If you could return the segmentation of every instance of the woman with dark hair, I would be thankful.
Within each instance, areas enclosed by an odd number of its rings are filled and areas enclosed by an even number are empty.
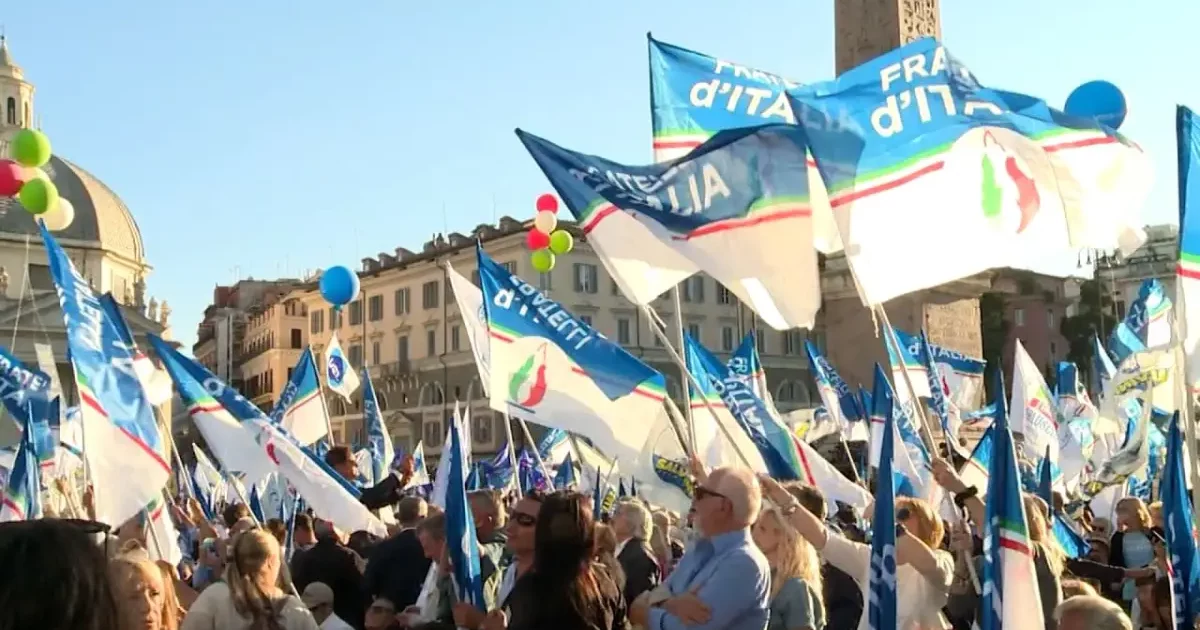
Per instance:
[[[0,523],[0,566],[9,568],[0,573],[0,630],[119,630],[119,619],[108,575],[108,564],[102,543],[108,527],[100,523],[53,519]]]
[[[620,589],[604,567],[596,561],[596,530],[592,510],[592,498],[573,492],[557,492],[546,497],[539,512],[534,537],[535,552],[532,570],[518,580],[507,602],[508,614],[507,630],[623,630],[628,627],[626,616],[627,609]],[[490,629],[500,625],[494,614],[485,627]]]

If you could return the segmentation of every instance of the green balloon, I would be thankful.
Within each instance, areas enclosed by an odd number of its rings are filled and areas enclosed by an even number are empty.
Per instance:
[[[550,236],[550,243],[549,247],[550,251],[557,255],[561,255],[570,252],[573,248],[573,238],[571,234],[565,230],[556,230]]]
[[[51,145],[47,136],[39,131],[31,129],[22,129],[14,138],[12,142],[12,156],[15,161],[26,167],[39,168],[45,165],[51,157]]]
[[[545,248],[531,253],[531,264],[535,271],[542,273],[552,270],[555,264],[555,254]]]
[[[35,215],[43,214],[53,207],[58,203],[59,195],[54,184],[46,179],[34,178],[23,184],[18,194],[18,199],[27,211]]]

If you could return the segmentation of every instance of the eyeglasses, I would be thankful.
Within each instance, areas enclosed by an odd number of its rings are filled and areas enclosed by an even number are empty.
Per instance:
[[[512,515],[512,520],[522,527],[532,527],[536,525],[537,519],[535,516],[519,512],[514,512]]]
[[[697,484],[694,489],[694,500],[699,501],[709,497],[713,497],[725,499],[725,495],[711,490]]]

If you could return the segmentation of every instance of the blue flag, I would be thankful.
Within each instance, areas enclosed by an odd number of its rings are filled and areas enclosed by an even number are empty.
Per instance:
[[[1162,503],[1167,545],[1171,563],[1172,573],[1171,577],[1174,597],[1174,628],[1181,630],[1192,628],[1192,622],[1200,613],[1200,559],[1193,533],[1193,515],[1188,493],[1182,434],[1180,427],[1180,414],[1176,411],[1169,426],[1167,460],[1160,488],[1160,499]]]
[[[881,443],[879,473],[876,486],[874,514],[872,524],[868,610],[869,627],[873,630],[893,630],[897,628],[898,619],[895,500],[893,464],[895,444],[895,405],[891,404],[890,391],[883,393],[887,409]]]
[[[629,495],[628,494],[623,477],[618,479],[618,498],[623,498]]]
[[[363,415],[368,442],[368,451],[371,457],[373,480],[377,483],[381,482],[388,474],[389,467],[395,458],[395,454],[391,436],[388,432],[384,423],[369,370],[365,366],[362,370],[363,396]]]
[[[465,466],[459,423],[451,423],[451,448],[448,456],[450,469],[449,482],[446,493],[446,540],[459,602],[468,603],[481,610],[485,607],[482,588],[482,581],[476,529],[466,494],[467,471]]]
[[[1053,465],[1050,459],[1050,450],[1047,446],[1046,454],[1041,460],[1038,467],[1038,481],[1037,494],[1041,499],[1045,501],[1052,515],[1055,509],[1055,504],[1053,498],[1052,482],[1053,476]]]
[[[575,468],[572,456],[569,452],[563,462],[559,464],[558,468],[555,475],[554,487],[561,490],[569,488],[578,484]]]

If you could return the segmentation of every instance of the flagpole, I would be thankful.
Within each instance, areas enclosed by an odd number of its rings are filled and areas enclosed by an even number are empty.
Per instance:
[[[674,349],[661,328],[662,322],[657,320],[653,311],[649,306],[642,306],[651,322],[650,330],[663,342],[666,351],[677,364],[688,381],[699,393],[704,391],[693,374],[687,370],[686,363],[683,359]],[[736,454],[748,468],[753,468],[747,456],[742,450],[727,427],[721,421],[712,404],[708,401],[707,397],[701,396],[704,405],[718,427],[729,441]]]
[[[676,329],[680,352],[685,348],[685,337],[679,285],[672,287],[672,295],[675,311]],[[696,439],[692,406],[688,403],[685,407],[685,417],[687,422],[688,434],[692,452],[696,451]],[[689,401],[688,388],[686,384],[687,376],[686,363],[680,366],[682,372],[684,401]],[[690,277],[684,280],[684,282],[690,281]]]
[[[534,443],[532,436],[524,419],[518,416],[518,421],[521,425],[526,442],[526,444],[531,444],[534,457],[537,464],[542,471],[545,478],[552,484],[552,478],[542,458],[536,443]],[[514,469],[514,474],[516,473],[516,469]]]
[[[329,409],[324,393],[327,388],[320,377],[320,369],[318,368],[317,380],[318,384],[318,394],[323,410],[327,431],[326,442],[330,449],[334,448],[333,431]],[[311,345],[306,350],[309,354],[315,368],[318,365],[315,358],[312,354]],[[331,340],[336,338],[336,332],[331,335]],[[326,376],[328,379],[327,369],[325,369]],[[341,311],[336,311],[339,315]]]
[[[503,412],[504,420],[504,425],[508,447],[508,452],[512,474],[512,478],[515,482],[517,497],[520,498],[523,496],[518,475],[519,470],[518,463],[515,452],[515,447],[511,424],[511,418],[507,411]]]

